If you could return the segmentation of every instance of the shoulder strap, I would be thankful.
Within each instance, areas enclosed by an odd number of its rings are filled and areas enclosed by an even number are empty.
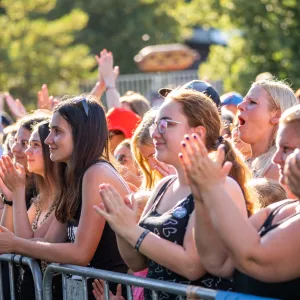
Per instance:
[[[262,236],[266,234],[269,231],[281,224],[281,222],[280,222],[276,224],[272,224],[272,222],[275,217],[283,207],[290,204],[298,200],[290,200],[280,205],[270,212],[269,216],[267,218],[261,227],[259,231],[260,235]]]

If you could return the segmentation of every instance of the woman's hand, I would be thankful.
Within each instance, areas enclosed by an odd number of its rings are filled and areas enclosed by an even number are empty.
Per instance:
[[[0,177],[7,189],[13,192],[20,188],[24,188],[25,190],[26,177],[26,173],[24,167],[20,164],[16,163],[15,166],[9,156],[3,156],[1,160],[0,161]]]
[[[288,184],[289,188],[290,188],[294,195],[300,198],[300,149],[296,149],[291,155],[289,155],[286,161],[284,169],[285,179],[286,184]]]
[[[100,184],[100,192],[103,202],[100,203],[99,206],[94,206],[94,208],[101,216],[105,218],[114,231],[121,236],[125,237],[124,236],[137,226],[136,219],[137,221],[137,206],[135,200],[131,206],[123,200],[119,194],[111,185],[107,184]]]
[[[102,280],[95,279],[93,283],[92,282],[93,289],[93,293],[95,297],[96,300],[105,300],[104,287],[104,281]],[[122,298],[122,291],[121,284],[118,284],[117,287],[116,295],[113,295],[110,290],[109,293],[109,300],[125,300],[123,296]]]
[[[54,98],[53,96],[49,96],[48,88],[46,84],[43,84],[42,88],[38,91],[37,96],[38,101],[37,102],[38,109],[44,109],[52,111],[55,106],[59,103],[59,100]]]
[[[6,228],[2,226],[0,226],[0,254],[11,253],[15,252],[15,247],[16,239],[15,235]]]
[[[14,99],[9,93],[5,93],[4,95],[5,99],[10,111],[16,119],[19,119],[25,116],[27,112],[26,109],[22,103],[19,99],[14,100]]]
[[[187,180],[192,190],[194,197],[199,200],[201,199],[200,193],[207,190],[211,190],[214,186],[224,184],[227,176],[231,168],[232,164],[230,162],[226,162],[223,166],[224,156],[224,147],[220,146],[217,151],[216,161],[214,161],[208,156],[208,152],[203,142],[199,136],[195,134],[191,136],[186,135],[184,141],[181,142],[182,148],[182,153],[179,154],[180,160],[184,169]]]
[[[155,169],[156,170],[164,177],[172,175],[176,175],[176,169],[172,166],[156,160],[156,164]]]
[[[95,57],[97,61],[98,65],[98,69],[99,79],[100,84],[104,84],[107,87],[115,87],[116,81],[119,75],[119,67],[117,66],[113,67],[113,56],[111,52],[107,52],[107,51],[108,50],[104,49],[100,52],[100,56],[96,55]]]

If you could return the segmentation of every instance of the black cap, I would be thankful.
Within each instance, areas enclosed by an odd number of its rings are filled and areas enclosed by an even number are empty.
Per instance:
[[[204,81],[198,80],[194,80],[192,81],[187,83],[179,88],[180,89],[190,89],[195,90],[199,92],[201,92],[205,94],[213,100],[217,107],[220,107],[221,101],[220,103],[220,98],[218,92],[208,83]],[[158,91],[158,92],[161,96],[165,98],[174,89],[167,88],[163,88]]]

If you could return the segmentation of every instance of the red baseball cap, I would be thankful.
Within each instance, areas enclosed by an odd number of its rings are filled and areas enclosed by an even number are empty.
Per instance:
[[[111,108],[107,113],[106,115],[108,124],[108,130],[111,131],[117,130],[122,132],[125,136],[125,138],[131,138],[134,132],[138,125],[141,121],[141,119],[138,115],[133,112],[132,111],[121,108]]]

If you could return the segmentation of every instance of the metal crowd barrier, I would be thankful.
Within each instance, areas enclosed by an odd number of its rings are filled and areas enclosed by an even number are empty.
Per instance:
[[[2,254],[0,257],[0,300],[6,300],[4,298],[3,291],[2,264],[3,261],[8,263],[10,292],[10,296],[11,300],[16,300],[15,289],[14,265],[27,265],[32,273],[34,283],[35,293],[35,300],[42,300],[42,276],[40,268],[38,264],[35,260],[31,258],[13,254]]]
[[[94,278],[101,279],[105,281],[104,289],[105,299],[109,299],[109,287],[108,282],[120,283],[126,285],[127,297],[128,300],[133,300],[131,286],[137,286],[152,290],[152,299],[154,300],[158,299],[157,291],[178,295],[182,300],[186,297],[189,299],[201,299],[205,300],[216,299],[217,291],[199,287],[179,284],[157,280],[143,278],[109,271],[71,265],[50,264],[47,268],[44,274],[43,285],[43,290],[44,300],[52,300],[52,281],[54,273],[60,273],[63,277],[63,299],[65,300],[69,299],[66,287],[67,279],[67,275],[76,275],[82,277],[83,287],[83,298],[84,300],[88,299],[87,288],[87,278]],[[75,298],[78,299],[82,298]]]
[[[217,291],[200,287],[173,283],[169,282],[139,277],[108,271],[72,265],[52,264],[48,266],[44,275],[43,286],[43,292],[44,300],[52,300],[52,279],[54,273],[62,274],[63,278],[63,299],[66,300],[70,299],[83,300],[88,299],[87,280],[89,278],[95,278],[104,280],[105,283],[104,288],[105,299],[110,299],[109,294],[109,286],[108,282],[120,283],[126,285],[127,297],[128,300],[133,300],[132,293],[132,286],[141,287],[152,290],[152,300],[157,300],[158,296],[157,292],[163,292],[177,295],[179,300],[187,299],[192,300],[196,299],[209,300],[213,299],[218,300],[277,300],[274,299],[223,291]],[[82,285],[81,289],[83,293],[80,296],[78,292],[73,298],[69,298],[70,294],[67,290],[67,275],[77,275],[82,281]],[[73,287],[78,288],[75,284]]]

